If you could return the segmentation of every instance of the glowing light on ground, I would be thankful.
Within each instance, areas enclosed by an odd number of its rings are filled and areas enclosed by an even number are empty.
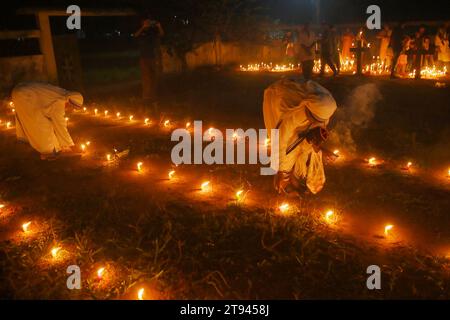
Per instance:
[[[116,115],[117,118],[120,118],[121,117],[121,113],[119,112],[117,112]]]
[[[109,161],[113,160],[112,159],[112,155],[111,154],[107,154],[106,156],[106,160]]]
[[[55,247],[51,249],[51,255],[53,259],[57,259],[59,254],[61,251],[61,247]]]
[[[170,180],[174,178],[175,172],[175,170],[171,170],[170,172],[169,170],[168,176],[169,181]]]
[[[98,269],[97,272],[97,277],[99,280],[103,278],[105,271],[105,269],[106,268],[102,267]]]
[[[140,300],[144,300],[144,295],[145,291],[144,288],[140,288],[138,291],[137,295],[137,299]]]
[[[135,116],[131,115],[129,117],[129,121],[133,121],[134,117]]]
[[[31,221],[29,221],[23,224],[22,225],[22,229],[24,233],[25,233],[29,232],[31,223]]]
[[[206,181],[202,183],[201,186],[201,191],[203,192],[207,192],[211,190],[211,186],[210,181]]]
[[[185,127],[187,128],[185,129],[189,129],[191,125],[191,123],[189,122],[187,122]]]
[[[144,171],[143,170],[143,162],[138,162],[136,168],[137,166],[137,171],[140,172]]]
[[[243,201],[244,195],[244,190],[240,189],[242,190],[238,190],[235,195],[237,201],[239,202]]]
[[[105,110],[104,113],[105,117],[108,116],[109,111],[107,110]]]
[[[336,216],[333,210],[328,210],[325,214],[324,218],[327,223],[330,224],[334,224],[336,221]]]
[[[146,125],[149,125],[151,122],[149,118],[147,118],[144,120],[144,124]]]
[[[12,127],[12,123],[11,122],[7,122],[6,124],[6,128],[9,129]]]
[[[98,113],[98,109],[94,109],[94,114],[97,115]]]
[[[282,203],[278,208],[281,213],[287,213],[290,208],[289,204],[285,203]]]
[[[389,236],[390,235],[392,230],[394,227],[394,225],[389,224],[384,227],[384,232],[385,236]]]
[[[166,128],[169,127],[170,123],[170,121],[169,120],[165,120],[163,124],[165,128],[166,126]]]

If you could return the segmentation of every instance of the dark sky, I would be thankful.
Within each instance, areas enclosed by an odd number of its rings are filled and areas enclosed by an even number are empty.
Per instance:
[[[321,20],[333,23],[356,23],[364,22],[367,18],[366,9],[369,4],[378,4],[381,8],[383,21],[415,20],[450,20],[450,0],[334,0],[319,0],[321,4]],[[59,6],[63,7],[75,3],[81,6],[110,8],[128,6],[135,7],[143,4],[148,7],[152,7],[156,4],[164,9],[164,0],[70,0],[17,0],[2,3],[2,10],[0,13],[0,29],[5,28],[12,24],[20,26],[22,19],[13,16],[14,7],[27,6]],[[307,21],[313,22],[315,17],[314,4],[315,0],[261,0],[267,9],[265,14],[274,19],[278,19],[283,23],[295,24]],[[6,7],[10,5],[9,11]]]

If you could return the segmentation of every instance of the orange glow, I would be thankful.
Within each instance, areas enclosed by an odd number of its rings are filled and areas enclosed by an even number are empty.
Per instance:
[[[144,288],[140,288],[138,291],[137,295],[137,299],[140,300],[144,300],[144,295],[145,291]]]
[[[10,101],[9,103],[10,107],[14,108],[14,104],[13,101]]]
[[[105,117],[108,115],[109,111],[107,110],[105,110],[104,113]]]
[[[330,224],[331,224],[335,222],[335,215],[333,210],[330,210],[325,213],[325,221]]]
[[[169,127],[170,123],[170,121],[168,120],[166,120],[163,125],[165,126],[163,127]]]
[[[133,115],[130,115],[129,118],[130,121],[132,121],[134,117]]]
[[[242,190],[238,190],[235,195],[236,199],[238,200],[236,201],[241,201],[243,200],[244,190],[240,189]]]
[[[105,269],[106,268],[102,267],[98,269],[97,272],[97,277],[100,279],[102,279],[103,275],[104,275]]]
[[[190,121],[189,123],[188,121],[186,124],[186,129],[188,129],[191,125]]]
[[[4,204],[0,204],[0,209],[2,209],[6,206]]]
[[[111,154],[107,154],[106,157],[107,161],[111,161],[112,157]]]
[[[210,191],[211,188],[210,181],[206,181],[202,183],[201,186],[201,191],[205,192]]]
[[[97,115],[98,111],[98,109],[94,109],[94,114]]]
[[[22,225],[22,229],[24,233],[28,232],[29,230],[30,224],[31,226],[31,221],[27,222]]]
[[[390,224],[388,225],[386,225],[384,229],[384,232],[385,236],[388,236],[393,228],[394,226]]]
[[[6,126],[7,129],[11,128],[11,124],[12,126],[11,122],[7,122],[6,125]]]
[[[285,203],[281,204],[279,207],[279,211],[282,213],[286,213],[289,209],[290,208],[289,204]]]
[[[83,111],[86,112],[87,110],[87,108],[85,107],[83,107]]]
[[[335,155],[339,155],[340,151],[337,149],[333,151],[334,156]]]
[[[142,172],[143,170],[143,162],[138,162],[137,165],[137,170],[138,172]]]
[[[270,144],[270,140],[271,139],[267,138],[265,140],[265,145],[267,148]]]
[[[54,259],[56,259],[58,257],[58,253],[61,251],[61,247],[55,247],[51,249],[51,254]]]
[[[81,148],[82,152],[85,152],[86,148],[86,145],[85,144],[81,144]]]
[[[89,141],[87,141],[86,144],[88,146],[92,143]]]
[[[170,172],[169,170],[168,176],[169,180],[172,179],[175,174],[175,170],[171,170]]]
[[[447,172],[447,177],[449,177],[450,179],[450,167]]]
[[[144,124],[146,125],[149,125],[151,122],[149,118],[147,118],[144,120]]]
[[[121,113],[119,112],[117,112],[116,115],[117,118],[120,118],[121,117]]]

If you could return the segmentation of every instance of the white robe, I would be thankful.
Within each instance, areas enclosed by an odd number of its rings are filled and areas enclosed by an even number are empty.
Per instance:
[[[14,104],[16,112],[16,135],[19,140],[26,141],[36,150],[42,154],[48,154],[74,145],[73,141],[68,131],[65,116],[65,104],[70,99],[82,104],[83,98],[80,93],[74,92],[70,92],[64,89],[48,84],[32,82],[18,84],[12,91],[12,100]]]
[[[337,107],[334,99],[329,91],[314,81],[301,82],[290,79],[283,79],[276,82],[267,88],[264,93],[264,99],[263,110],[265,125],[269,131],[278,127],[279,131],[279,170],[283,172],[289,172],[293,173],[296,179],[306,179],[306,184],[310,191],[315,194],[321,190],[325,182],[325,177],[322,160],[322,151],[314,152],[312,145],[305,140],[287,156],[285,151],[297,138],[299,133],[304,132],[312,128],[321,127],[325,128]]]

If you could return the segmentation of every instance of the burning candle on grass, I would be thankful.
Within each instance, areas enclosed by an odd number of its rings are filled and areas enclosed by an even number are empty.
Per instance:
[[[105,272],[105,268],[103,267],[99,267],[101,268],[97,269],[97,272],[96,272],[98,280],[102,280],[104,276]]]
[[[384,234],[387,238],[391,233],[391,232],[394,227],[394,226],[395,225],[389,224],[385,226],[384,229]]]
[[[283,214],[288,212],[290,208],[290,205],[287,203],[282,203],[278,208],[281,213],[283,213]]]
[[[24,233],[28,233],[30,230],[31,221],[29,221],[23,224],[22,225],[22,230]]]
[[[206,181],[201,184],[201,188],[200,188],[202,192],[207,192],[211,191],[211,185],[210,181]]]
[[[136,166],[138,172],[141,173],[143,172],[143,162],[138,162]]]
[[[105,117],[107,117],[109,112],[110,111],[106,110],[104,112]]]
[[[328,224],[332,224],[336,222],[336,216],[333,210],[328,210],[325,214],[324,218],[325,220]]]
[[[144,288],[140,288],[138,291],[137,295],[137,299],[140,300],[144,300],[144,295],[145,291]]]
[[[150,125],[151,123],[150,119],[148,118],[147,117],[144,121],[145,126],[146,125]]]
[[[60,253],[62,248],[60,247],[53,247],[51,250],[51,254],[52,258],[56,260],[58,257]]]
[[[134,117],[135,116],[131,115],[129,117],[129,121],[133,121]]]
[[[117,111],[116,116],[119,120],[121,118],[121,114],[122,113],[118,112]]]
[[[169,120],[165,120],[163,124],[164,127],[168,128],[170,125],[170,121]]]
[[[175,170],[170,170],[172,171],[169,171],[168,175],[168,179],[171,180],[173,179],[175,174]]]

